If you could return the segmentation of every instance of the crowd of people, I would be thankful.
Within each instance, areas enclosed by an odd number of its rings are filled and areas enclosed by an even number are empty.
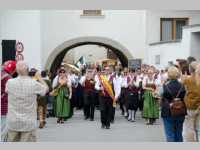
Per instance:
[[[1,98],[1,112],[2,118],[6,118],[5,128],[7,129],[5,137],[6,141],[36,141],[36,136],[37,118],[39,121],[39,128],[44,128],[46,124],[47,110],[47,105],[51,100],[53,103],[53,110],[50,116],[57,117],[57,124],[62,124],[72,117],[75,109],[83,109],[84,120],[94,121],[95,111],[100,111],[100,120],[102,129],[110,129],[112,123],[115,123],[115,112],[116,106],[119,106],[122,115],[127,121],[132,122],[137,121],[136,116],[137,110],[141,111],[142,116],[146,121],[146,125],[154,125],[160,116],[160,110],[163,121],[167,142],[199,141],[198,136],[200,121],[200,65],[194,57],[189,57],[188,60],[177,60],[177,63],[170,66],[164,70],[159,70],[152,66],[143,64],[140,69],[123,68],[120,66],[107,66],[103,68],[98,66],[93,65],[82,69],[81,72],[68,71],[64,66],[60,66],[55,77],[48,77],[48,71],[39,71],[33,68],[29,71],[29,67],[25,62],[21,61],[17,62],[11,61],[5,63],[2,68],[2,77],[1,81],[2,85]],[[13,76],[16,71],[17,75]]]

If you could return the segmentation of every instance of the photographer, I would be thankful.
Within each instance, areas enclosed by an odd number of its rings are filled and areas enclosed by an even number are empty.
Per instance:
[[[7,94],[8,92],[8,113],[7,120],[6,124],[8,129],[7,137],[7,141],[10,142],[20,141],[27,142],[35,142],[36,140],[37,117],[37,95],[45,95],[48,91],[48,87],[42,78],[39,72],[36,73],[35,76],[37,78],[38,82],[32,79],[28,76],[28,65],[23,61],[19,61],[16,66],[16,70],[19,75],[17,78],[11,79],[7,82],[6,89]]]

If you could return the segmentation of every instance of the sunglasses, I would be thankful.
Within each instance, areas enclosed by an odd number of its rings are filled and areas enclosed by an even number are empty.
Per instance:
[[[61,73],[66,73],[64,71],[60,71],[62,72],[58,72]]]

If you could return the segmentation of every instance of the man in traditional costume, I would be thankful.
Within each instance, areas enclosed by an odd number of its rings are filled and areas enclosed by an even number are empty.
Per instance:
[[[115,73],[114,71],[114,74],[111,76],[109,81],[112,86],[113,90],[114,90],[115,100],[118,100],[120,98],[121,92],[121,86],[122,80],[121,75],[118,69]],[[111,119],[111,123],[114,123],[115,113],[115,107],[113,107],[113,110]]]
[[[100,102],[101,118],[102,128],[110,129],[110,124],[113,111],[113,107],[117,106],[116,105],[116,103],[114,95],[111,84],[109,82],[109,75],[108,68],[106,68],[104,72],[105,73],[99,74],[97,75],[98,79],[99,86],[101,91],[100,92]]]
[[[121,90],[121,97],[120,102],[123,108],[122,115],[124,111],[124,117],[128,117],[128,112],[125,105],[127,101],[126,97],[128,89],[129,82],[131,81],[130,77],[128,73],[128,69],[126,68],[125,68],[122,74]]]
[[[87,71],[86,75],[82,77],[82,85],[84,88],[84,113],[85,119],[86,121],[89,117],[91,122],[92,121],[94,120],[95,103],[94,96],[94,91],[95,91],[94,87],[95,85],[94,78],[93,74],[91,70],[87,70]]]

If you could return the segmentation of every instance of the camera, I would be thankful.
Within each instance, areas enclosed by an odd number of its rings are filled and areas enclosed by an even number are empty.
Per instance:
[[[33,68],[29,71],[29,75],[30,77],[34,77],[37,71],[35,68]]]

